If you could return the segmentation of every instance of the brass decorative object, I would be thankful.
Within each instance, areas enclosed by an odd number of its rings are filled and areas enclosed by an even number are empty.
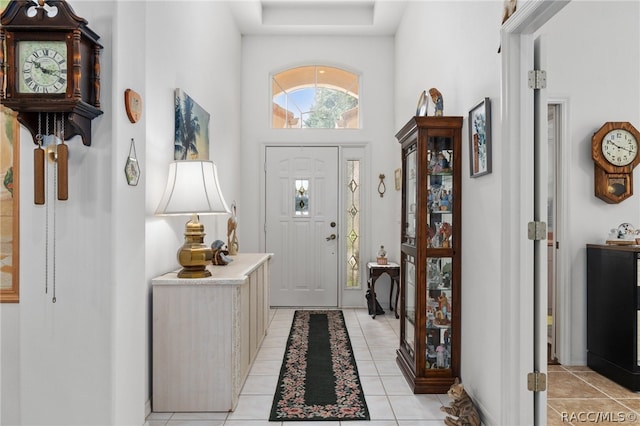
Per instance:
[[[379,194],[381,198],[383,197],[385,192],[386,192],[386,186],[384,182],[385,176],[384,174],[380,174],[379,177],[380,183],[379,181],[378,190]]]
[[[204,242],[204,225],[199,222],[196,214],[194,214],[191,220],[186,223],[185,230],[185,242],[178,252],[178,261],[183,268],[178,274],[178,278],[202,278],[211,276],[211,272],[206,269],[206,265],[210,263],[213,257],[213,252]]]
[[[170,165],[166,188],[157,210],[156,215],[191,215],[192,219],[185,226],[185,242],[178,252],[178,260],[183,269],[178,274],[178,278],[202,278],[211,276],[211,272],[206,268],[213,260],[213,250],[204,243],[204,225],[199,222],[197,214],[229,214],[230,211],[222,195],[218,181],[216,165],[211,161],[196,160],[174,161]]]

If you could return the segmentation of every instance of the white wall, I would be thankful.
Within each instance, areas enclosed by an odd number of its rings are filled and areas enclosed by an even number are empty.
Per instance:
[[[102,36],[100,40],[104,47],[101,59],[103,72],[101,101],[104,114],[92,121],[92,147],[85,147],[78,136],[69,141],[69,200],[64,202],[48,201],[46,206],[34,206],[33,201],[33,165],[30,153],[34,146],[30,135],[25,129],[21,131],[21,168],[22,190],[20,202],[20,303],[14,307],[19,310],[19,319],[14,325],[19,331],[16,344],[19,349],[19,375],[14,390],[19,396],[18,414],[9,412],[10,419],[19,419],[20,424],[64,425],[110,423],[114,418],[114,408],[111,403],[114,386],[114,364],[112,356],[114,327],[112,311],[116,289],[113,268],[115,262],[112,215],[114,203],[120,195],[113,188],[114,135],[112,122],[117,121],[112,93],[112,33],[114,2],[93,2],[74,5],[75,12],[88,20],[92,29]],[[53,263],[49,267],[49,281],[45,282],[45,226],[47,212],[49,216],[49,260],[56,256],[55,279],[57,303],[52,304],[53,280]],[[53,235],[54,209],[55,213],[55,239]],[[3,360],[3,369],[16,367],[6,365]],[[44,293],[48,283],[48,294]]]
[[[548,96],[566,101],[568,108],[567,114],[568,138],[565,142],[567,192],[564,200],[568,218],[566,240],[561,242],[561,247],[566,247],[569,264],[568,281],[557,283],[567,289],[568,301],[562,308],[569,310],[569,348],[561,348],[565,359],[559,359],[562,364],[586,365],[586,256],[585,245],[589,243],[604,243],[609,231],[625,221],[640,226],[640,205],[639,201],[640,174],[637,169],[634,174],[635,195],[619,204],[609,205],[594,196],[593,179],[593,161],[591,157],[591,137],[606,121],[629,121],[640,130],[640,26],[640,3],[625,1],[616,2],[608,1],[589,2],[573,1],[539,31],[547,37]]]
[[[500,382],[500,336],[493,324],[499,324],[500,286],[498,274],[500,262],[500,238],[502,213],[499,208],[501,187],[500,143],[500,56],[497,52],[500,41],[500,15],[503,1],[458,1],[454,2],[434,1],[408,2],[403,20],[396,35],[396,69],[395,73],[396,101],[396,128],[400,128],[415,112],[419,93],[432,87],[438,88],[443,94],[445,115],[464,116],[462,151],[462,324],[461,378],[466,388],[482,411],[486,424],[497,424],[500,412],[500,392],[496,392],[496,384]],[[493,172],[477,179],[469,178],[468,111],[484,97],[490,97],[492,105]]]
[[[174,1],[170,2],[150,2],[147,6],[145,55],[146,59],[145,75],[146,87],[145,109],[146,119],[146,162],[143,172],[146,176],[145,212],[146,216],[145,273],[148,297],[144,310],[146,314],[146,342],[151,348],[151,292],[150,281],[153,277],[178,268],[176,253],[184,241],[184,226],[188,217],[155,217],[154,213],[165,188],[169,164],[173,159],[174,123],[174,89],[181,88],[210,113],[210,159],[216,162],[222,191],[228,204],[235,199],[239,200],[241,189],[240,133],[241,117],[240,104],[241,38],[225,2]],[[226,241],[226,216],[202,216],[201,220],[205,225],[205,242],[209,244],[218,238]],[[150,369],[151,355],[149,351],[146,355],[146,395],[150,394]],[[245,125],[251,121],[241,120]]]
[[[146,356],[148,352],[146,320],[148,315],[144,308],[147,298],[147,288],[145,284],[145,259],[144,242],[145,230],[144,197],[146,185],[146,113],[136,124],[129,122],[124,109],[124,93],[127,88],[133,89],[146,99],[145,77],[145,56],[139,54],[140,46],[145,46],[145,14],[148,3],[140,1],[116,2],[113,24],[113,84],[114,136],[112,140],[113,160],[111,164],[113,201],[111,221],[113,244],[113,278],[115,293],[110,315],[113,323],[113,339],[110,349],[113,365],[113,391],[111,395],[114,413],[112,421],[114,425],[136,425],[145,419],[145,404],[149,396],[147,375],[141,373],[150,370]],[[142,171],[138,186],[129,186],[125,180],[124,166],[130,153],[132,137],[135,143],[135,153]]]
[[[23,128],[21,135],[21,303],[0,305],[2,344],[0,367],[2,373],[1,424],[48,425],[142,425],[151,392],[150,325],[150,278],[177,267],[175,255],[183,240],[184,220],[154,218],[153,214],[166,180],[168,164],[173,158],[173,89],[181,86],[211,113],[212,157],[218,163],[222,188],[228,198],[235,198],[239,190],[240,36],[225,3],[181,2],[151,3],[139,1],[75,1],[72,5],[76,13],[89,21],[89,26],[101,36],[101,95],[103,115],[93,120],[93,145],[85,148],[78,137],[68,142],[70,152],[69,201],[56,203],[56,304],[51,303],[52,277],[45,295],[45,219],[48,207],[33,206],[33,167],[30,153],[34,146],[29,134]],[[131,124],[125,115],[123,98],[125,88],[132,88],[142,95],[144,107],[141,123]],[[127,185],[123,172],[133,137],[142,175],[136,187]],[[226,235],[225,218],[207,220],[208,241]],[[50,227],[54,203],[49,203]]]
[[[320,144],[361,143],[368,144],[370,155],[366,166],[368,174],[363,180],[367,211],[362,214],[369,214],[369,228],[362,231],[365,242],[361,249],[361,260],[364,264],[375,256],[381,244],[385,245],[390,260],[399,260],[400,193],[393,188],[394,170],[400,166],[400,148],[394,136],[397,130],[393,118],[393,87],[394,57],[393,37],[270,37],[244,36],[243,40],[242,93],[242,180],[245,184],[238,205],[239,226],[238,233],[242,251],[262,251],[264,238],[263,225],[260,221],[260,212],[264,210],[260,183],[264,182],[264,167],[259,163],[266,144]],[[320,129],[272,129],[270,120],[271,104],[270,91],[272,74],[295,66],[325,64],[344,68],[362,75],[360,83],[360,108],[362,128],[339,131]],[[343,292],[343,306],[364,306],[365,300],[363,292]],[[382,199],[377,192],[379,173],[385,173],[387,192]],[[378,292],[381,304],[388,292],[388,279],[385,275]]]
[[[401,27],[396,37],[396,126],[402,125],[413,112],[418,95],[423,90],[435,86],[444,93],[445,115],[467,115],[469,108],[483,97],[490,97],[493,104],[493,173],[475,180],[468,177],[468,129],[466,119],[463,137],[463,169],[462,369],[461,373],[464,384],[482,410],[485,423],[495,425],[509,407],[501,407],[499,392],[495,392],[495,384],[502,381],[500,339],[491,325],[501,322],[497,309],[501,302],[499,281],[501,219],[505,216],[495,207],[500,205],[501,174],[500,95],[500,56],[496,52],[499,42],[499,19],[502,1],[482,2],[409,2]],[[591,135],[606,121],[630,121],[638,128],[640,81],[640,38],[637,24],[640,13],[638,2],[585,2],[573,1],[539,32],[548,34],[548,93],[551,98],[567,100],[568,110],[567,185],[568,230],[564,242],[568,255],[567,307],[570,311],[569,342],[565,364],[582,365],[586,363],[586,306],[585,243],[603,243],[609,229],[623,222],[640,223],[637,195],[618,205],[608,205],[593,196],[593,162],[591,158]],[[614,27],[618,30],[611,32],[603,28]]]

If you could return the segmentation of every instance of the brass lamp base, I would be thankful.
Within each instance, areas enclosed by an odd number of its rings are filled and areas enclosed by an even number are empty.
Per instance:
[[[177,254],[179,264],[184,268],[178,272],[178,278],[203,278],[211,276],[211,272],[205,267],[212,262],[213,254],[213,250],[203,242],[205,234],[203,225],[198,221],[197,215],[194,214],[191,220],[187,222],[185,232],[185,240],[184,244],[179,250]]]

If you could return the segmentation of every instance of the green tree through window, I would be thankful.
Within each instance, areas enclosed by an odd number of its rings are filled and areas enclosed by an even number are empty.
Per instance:
[[[330,128],[339,127],[344,113],[358,106],[358,100],[349,94],[332,89],[326,88],[317,88],[315,92],[314,102],[308,115],[308,118],[304,120],[304,127],[313,128]]]
[[[359,75],[340,68],[316,65],[288,69],[274,75],[272,79],[272,128],[326,128],[331,129],[360,128],[359,117]]]

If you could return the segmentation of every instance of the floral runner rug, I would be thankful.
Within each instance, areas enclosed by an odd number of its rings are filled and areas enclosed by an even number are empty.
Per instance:
[[[330,420],[366,420],[370,419],[342,311],[338,310],[299,310],[295,312],[269,420],[273,421]]]

